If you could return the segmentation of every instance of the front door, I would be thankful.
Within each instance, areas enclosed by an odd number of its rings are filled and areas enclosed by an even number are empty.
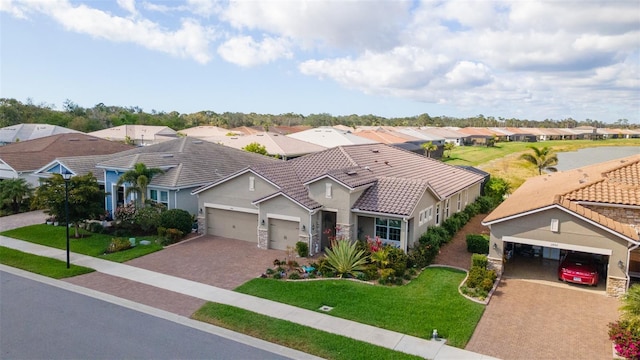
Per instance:
[[[335,239],[336,233],[337,219],[337,215],[335,212],[331,212],[323,211],[321,229],[322,229],[321,242],[321,251],[324,251],[325,248],[330,246],[331,239]]]

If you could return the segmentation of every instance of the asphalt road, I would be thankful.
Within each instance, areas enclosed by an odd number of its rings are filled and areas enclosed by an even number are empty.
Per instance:
[[[281,359],[288,358],[246,344],[239,342],[204,331],[109,302],[6,272],[0,270],[0,358],[7,359]]]

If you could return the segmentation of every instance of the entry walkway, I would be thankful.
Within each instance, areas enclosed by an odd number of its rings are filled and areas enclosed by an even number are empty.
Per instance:
[[[172,291],[209,301],[233,306],[275,318],[281,319],[320,330],[348,337],[376,345],[430,359],[440,360],[451,359],[480,359],[485,360],[494,358],[461,349],[445,345],[443,341],[437,341],[427,340],[363,324],[280,303],[219,288],[189,280],[155,272],[131,266],[74,253],[71,253],[71,263],[91,268],[99,272]],[[0,235],[0,246],[11,248],[25,252],[66,261],[66,251],[6,237]]]

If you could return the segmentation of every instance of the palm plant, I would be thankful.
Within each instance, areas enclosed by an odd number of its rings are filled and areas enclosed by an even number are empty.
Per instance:
[[[133,169],[122,174],[117,183],[117,186],[121,186],[126,183],[130,184],[125,190],[125,196],[129,196],[132,192],[136,195],[136,199],[139,198],[143,207],[146,203],[146,197],[148,185],[154,176],[164,173],[164,170],[157,168],[149,168],[143,163],[136,163]]]
[[[636,332],[640,331],[640,284],[635,284],[629,288],[627,292],[622,298],[622,306],[620,307],[621,313],[622,311],[621,318],[622,320],[628,322],[630,328],[636,329]]]
[[[12,212],[14,213],[18,213],[20,209],[20,205],[25,197],[30,197],[33,193],[33,189],[31,185],[24,179],[20,178],[14,179],[7,179],[0,182],[0,200],[3,202],[8,202],[11,204]]]
[[[437,150],[437,145],[433,144],[430,140],[430,142],[424,143],[421,146],[421,147],[424,151],[426,156],[429,157],[433,151]]]
[[[538,148],[534,146],[529,146],[529,148],[533,150],[533,154],[529,153],[520,155],[520,158],[534,165],[538,169],[540,176],[543,170],[554,172],[558,171],[556,167],[555,167],[558,163],[558,159],[556,154],[548,147]]]
[[[357,274],[365,269],[367,262],[367,257],[364,249],[358,250],[356,243],[345,240],[334,240],[331,244],[331,248],[326,248],[326,257],[329,268],[333,269],[340,277],[348,276],[355,277]]]

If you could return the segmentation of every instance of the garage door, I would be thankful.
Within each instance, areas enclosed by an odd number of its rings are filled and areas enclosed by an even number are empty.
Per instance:
[[[257,238],[258,215],[256,214],[209,208],[207,211],[207,234],[234,239],[238,239],[246,241],[257,242]]]
[[[287,250],[287,246],[295,247],[296,242],[298,242],[299,234],[299,223],[297,222],[277,219],[269,219],[269,249]]]

